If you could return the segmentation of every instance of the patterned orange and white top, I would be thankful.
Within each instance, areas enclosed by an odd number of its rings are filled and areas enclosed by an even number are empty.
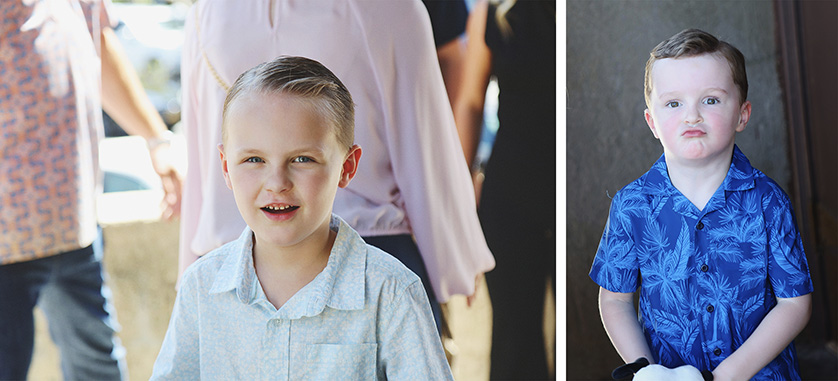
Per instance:
[[[101,177],[98,166],[98,142],[102,134],[100,62],[98,51],[101,28],[112,25],[107,10],[110,6],[109,0],[2,0],[0,20],[0,155],[0,264],[15,263],[53,255],[91,245],[97,234],[95,204],[96,193],[101,191]]]

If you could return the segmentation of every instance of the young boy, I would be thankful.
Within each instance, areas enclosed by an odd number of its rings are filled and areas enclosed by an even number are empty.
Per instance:
[[[167,333],[151,379],[452,379],[421,280],[396,259],[364,242],[357,233],[331,211],[337,187],[345,187],[355,175],[362,149],[354,144],[354,112],[350,93],[335,75],[316,61],[299,57],[281,57],[243,73],[229,91],[223,109],[222,143],[219,147],[223,173],[247,226],[240,238],[202,257],[184,273]]]
[[[653,48],[645,72],[646,122],[663,147],[663,155],[648,172],[618,192],[612,202],[610,214],[589,276],[601,286],[599,299],[602,322],[616,350],[627,363],[642,357],[672,369],[684,364],[712,372],[716,380],[772,379],[789,380],[800,379],[792,339],[804,328],[810,315],[812,287],[808,267],[787,195],[775,182],[753,167],[734,143],[735,134],[744,130],[750,115],[744,57],[736,48],[704,32],[690,28],[675,35]],[[634,308],[633,293],[640,287],[640,323]]]

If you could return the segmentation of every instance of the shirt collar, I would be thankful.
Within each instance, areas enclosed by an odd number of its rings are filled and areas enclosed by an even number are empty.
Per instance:
[[[256,278],[252,255],[254,238],[252,230],[246,226],[239,238],[232,242],[224,261],[222,265],[217,272],[217,276],[209,292],[210,294],[227,292],[232,290],[236,290],[238,298],[244,303],[248,303],[255,295]]]
[[[724,191],[740,191],[754,188],[754,177],[753,168],[747,158],[736,145],[734,145],[732,158],[729,170],[722,184]],[[641,190],[643,194],[658,195],[668,195],[673,193],[677,190],[672,184],[668,175],[664,154],[653,164],[652,168],[648,171]]]
[[[723,186],[726,191],[742,191],[752,189],[755,187],[754,170],[746,156],[739,150],[738,146],[734,145],[733,155],[730,168],[726,177],[723,183]]]
[[[309,284],[305,286],[281,308],[287,318],[297,318],[305,316],[314,316],[322,312],[326,306],[334,309],[349,310],[363,309],[365,298],[365,277],[367,250],[366,244],[357,233],[342,219],[332,213],[330,228],[337,233],[326,267]],[[258,287],[252,256],[253,244],[253,231],[246,227],[243,233],[234,243],[229,254],[225,260],[209,293],[220,293],[236,290],[237,297],[243,303],[253,303],[258,293],[256,287]]]

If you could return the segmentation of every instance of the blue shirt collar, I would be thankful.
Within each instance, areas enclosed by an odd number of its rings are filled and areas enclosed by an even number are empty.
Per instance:
[[[358,310],[364,308],[365,292],[365,276],[367,249],[365,242],[346,222],[336,215],[332,214],[330,228],[337,233],[327,264],[323,271],[285,303],[281,309],[286,318],[299,318],[305,316],[314,316],[323,311],[325,307],[344,310]],[[238,299],[243,303],[249,304],[257,302],[257,296],[264,298],[257,279],[253,262],[253,231],[247,226],[240,237],[235,241],[229,255],[225,259],[211,288],[209,293],[221,293],[235,290]]]
[[[729,192],[742,191],[754,188],[754,170],[746,156],[739,150],[738,146],[734,145],[731,163],[727,174],[720,187],[700,213],[705,214],[720,208],[725,204]],[[681,195],[671,182],[668,173],[664,155],[661,155],[646,174],[640,193],[650,196],[650,206],[652,210],[652,216],[656,216],[672,195]],[[684,207],[683,212],[688,212],[690,203],[679,203]],[[697,213],[699,211],[693,207]]]
[[[727,174],[721,186],[726,191],[741,191],[754,188],[754,170],[746,156],[739,150],[738,146],[734,145],[731,163]],[[650,195],[668,195],[677,192],[668,175],[667,168],[664,155],[661,155],[648,172],[644,181],[641,192]]]

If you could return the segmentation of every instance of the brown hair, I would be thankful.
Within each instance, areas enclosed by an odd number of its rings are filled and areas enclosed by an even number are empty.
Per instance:
[[[644,80],[645,100],[648,108],[651,104],[650,99],[652,88],[651,71],[654,63],[658,60],[669,58],[690,57],[705,54],[713,54],[724,58],[728,63],[731,69],[733,81],[739,90],[740,105],[747,100],[748,86],[744,55],[737,48],[726,42],[718,39],[709,33],[696,29],[686,29],[659,43],[650,53],[650,57],[646,63]]]
[[[274,93],[284,93],[312,100],[311,104],[315,110],[332,123],[338,142],[349,150],[354,143],[354,106],[350,93],[334,73],[317,61],[303,57],[289,56],[282,56],[253,67],[240,75],[227,93],[222,112],[222,143],[227,141],[227,114],[231,104],[243,94],[254,92],[265,94]]]

